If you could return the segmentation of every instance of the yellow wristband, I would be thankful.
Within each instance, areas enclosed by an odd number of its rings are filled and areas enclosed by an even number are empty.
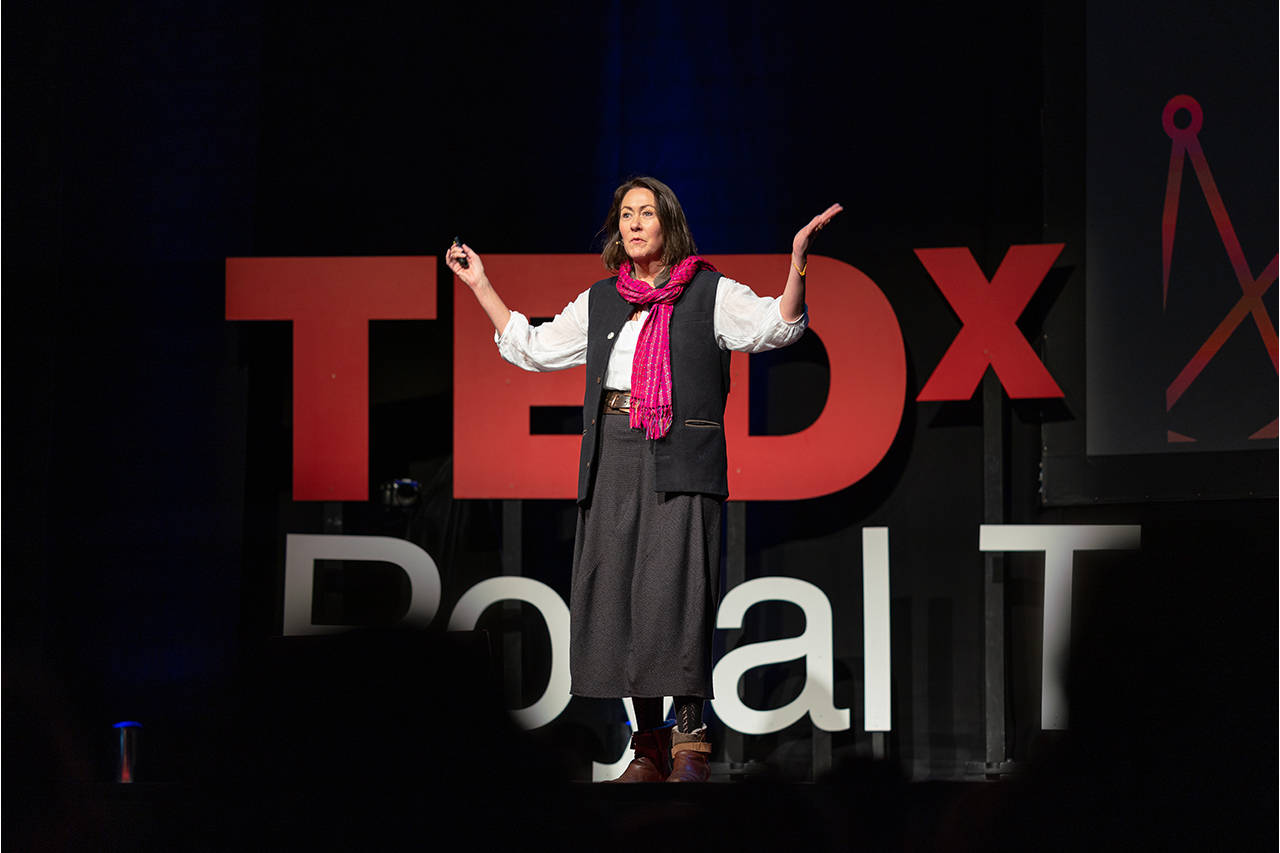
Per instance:
[[[807,260],[803,269],[796,266],[793,258],[791,261],[793,267],[801,277],[805,276],[807,268]]]

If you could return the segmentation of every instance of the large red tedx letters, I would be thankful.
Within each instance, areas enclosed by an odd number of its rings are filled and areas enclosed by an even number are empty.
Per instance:
[[[970,400],[988,365],[994,369],[1010,398],[1051,398],[1065,396],[1015,324],[1063,248],[1063,244],[1012,245],[989,284],[967,248],[916,249],[916,254],[964,324],[916,399],[921,401]]]
[[[869,473],[888,451],[901,421],[906,385],[905,351],[897,320],[887,299],[871,279],[847,263],[812,255],[808,269],[807,305],[814,319],[811,328],[823,341],[831,367],[827,402],[818,420],[799,433],[776,436],[748,435],[748,360],[739,353],[731,358],[731,386],[725,417],[730,497],[735,500],[795,500],[816,497],[846,488]],[[478,307],[460,304],[454,315],[454,494],[460,498],[576,498],[580,436],[529,434],[530,406],[581,406],[585,380],[584,367],[544,375],[530,373],[503,362],[495,351],[492,325]],[[503,298],[529,316],[553,316],[575,297],[581,284],[601,277],[598,255],[487,255],[485,272],[501,285]],[[786,279],[788,255],[712,255],[707,258],[726,276],[764,288]]]
[[[374,319],[434,319],[436,315],[436,258],[430,257],[230,258],[226,261],[226,319],[231,320],[290,320],[293,328],[293,500],[364,501],[369,496],[368,443],[368,321]]]
[[[231,258],[226,261],[226,319],[293,322],[293,500],[368,500],[368,320],[436,318],[436,257],[372,258]],[[796,434],[776,436],[748,434],[749,361],[739,354],[733,358],[725,428],[730,462],[729,489],[736,500],[801,500],[835,492],[864,478],[882,460],[899,428],[905,398],[906,366],[902,335],[891,305],[873,281],[854,267],[830,258],[813,256],[807,302],[830,362],[830,382],[826,404],[817,421]],[[530,435],[529,412],[533,406],[580,406],[585,379],[582,368],[546,374],[531,374],[503,362],[495,352],[492,328],[483,312],[463,300],[454,314],[454,494],[458,498],[571,499],[576,495],[578,436]],[[965,248],[916,251],[965,324],[918,399],[968,399],[990,363],[1012,397],[1062,396],[1059,389],[1013,324],[1063,246],[1013,246],[989,284]],[[596,255],[490,255],[485,265],[512,304],[532,316],[552,316],[576,295],[575,287],[601,274]],[[786,275],[787,255],[709,256],[726,275],[746,282],[769,283]]]

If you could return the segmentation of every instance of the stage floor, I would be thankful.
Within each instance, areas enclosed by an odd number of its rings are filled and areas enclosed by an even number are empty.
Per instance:
[[[417,780],[317,779],[305,788],[252,780],[217,785],[72,783],[4,786],[4,846],[5,850],[146,851],[488,850],[545,849],[625,851],[718,850],[821,851],[1137,850],[1258,849],[1256,831],[1274,841],[1275,811],[1270,805],[1236,821],[1208,808],[1178,808],[1183,799],[1176,791],[1162,803],[1149,795],[1123,802],[1104,786],[1090,795],[1088,780],[956,782],[907,782],[875,765],[844,769],[818,783],[786,783],[757,777],[729,783],[624,785],[554,782],[546,785],[457,783],[444,768],[426,768]]]
[[[901,787],[868,779],[846,785],[780,783],[762,780],[694,785],[621,785],[559,782],[539,787],[452,785],[447,774],[423,774],[434,778],[399,784],[361,780],[320,781],[304,790],[255,784],[186,786],[178,784],[55,784],[6,786],[4,817],[5,850],[129,850],[133,851],[503,849],[639,850],[728,849],[748,850],[955,849],[937,845],[931,836],[947,822],[947,812],[958,803],[983,796],[992,786],[981,783],[920,783]]]

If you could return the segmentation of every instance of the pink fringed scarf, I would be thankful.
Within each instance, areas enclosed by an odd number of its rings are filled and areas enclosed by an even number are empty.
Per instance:
[[[639,335],[633,363],[630,412],[630,428],[644,428],[647,439],[659,439],[667,434],[673,424],[670,337],[669,325],[674,303],[682,293],[685,286],[700,269],[715,270],[712,265],[697,255],[686,258],[673,269],[669,281],[660,288],[653,288],[648,283],[631,278],[631,261],[625,262],[619,270],[617,284],[618,293],[629,303],[651,306]]]

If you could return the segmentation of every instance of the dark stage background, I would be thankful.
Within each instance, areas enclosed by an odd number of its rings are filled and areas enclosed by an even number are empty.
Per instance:
[[[1098,803],[1141,802],[1153,824],[1211,789],[1241,803],[1216,817],[1240,828],[1275,816],[1277,519],[1275,438],[1254,449],[1178,455],[1090,458],[1085,451],[1086,82],[1090,64],[1084,3],[962,4],[915,1],[901,4],[654,3],[577,6],[397,3],[361,9],[285,3],[6,2],[4,12],[4,617],[5,785],[110,780],[112,722],[143,721],[147,779],[180,784],[256,773],[303,786],[316,758],[307,734],[354,728],[392,752],[406,741],[430,752],[450,726],[491,723],[507,756],[535,754],[563,778],[589,778],[589,760],[614,761],[623,746],[621,705],[575,700],[558,721],[525,737],[491,714],[513,627],[522,628],[522,706],[546,681],[546,634],[529,608],[496,608],[482,619],[496,654],[441,629],[461,593],[503,570],[503,502],[451,499],[452,312],[478,310],[440,264],[438,320],[370,324],[370,502],[292,502],[290,326],[224,320],[226,257],[440,255],[456,233],[481,253],[592,253],[611,189],[631,174],[655,174],[677,190],[703,253],[786,253],[797,227],[835,200],[846,208],[814,249],[869,274],[894,307],[909,371],[902,425],[884,461],[863,482],[819,499],[746,505],[746,577],[793,576],[818,584],[834,606],[835,705],[852,709],[852,728],[829,736],[834,771],[880,754],[902,781],[986,780],[1020,767],[1066,767]],[[293,645],[279,638],[285,534],[330,532],[405,536],[435,556],[444,583],[439,617],[422,638],[372,633],[367,646]],[[1060,242],[1067,246],[1018,324],[1065,392],[1062,400],[1008,401],[991,376],[970,402],[916,403],[915,397],[963,325],[912,250],[966,246],[990,279],[1011,244]],[[978,548],[979,524],[1141,524],[1143,552],[1077,557],[1071,731],[1041,732],[1039,720],[1042,558],[1011,553],[994,567]],[[1235,103],[1270,159],[1230,170],[1232,140],[1203,136],[1226,198],[1262,198],[1248,253],[1256,275],[1276,247],[1276,8],[1239,4],[1221,41],[1202,41],[1198,72],[1231,66],[1251,82]],[[889,527],[894,726],[881,743],[862,729],[861,529]],[[812,337],[792,351],[752,359],[752,432],[795,432],[816,417],[825,399],[826,353]],[[524,501],[520,523],[522,571],[567,596],[574,509],[569,501]],[[984,710],[984,573],[993,570],[1004,588],[1006,766],[989,767]],[[717,759],[790,781],[814,779],[814,730],[807,718],[777,734],[745,737]],[[1153,187],[1149,226],[1158,239],[1169,146],[1158,121],[1166,100],[1202,84],[1156,50],[1149,74],[1149,159],[1130,164]],[[338,573],[326,618],[384,628],[404,606],[396,575]],[[799,694],[805,671],[799,662],[754,671],[742,686],[750,705],[775,708]],[[796,635],[805,627],[796,607],[760,606],[728,644]],[[386,688],[385,704],[432,709],[416,717],[322,686],[357,671]],[[400,476],[425,484],[416,509],[383,508],[377,487]],[[1187,8],[1146,2],[1131,11],[1182,30],[1197,25]],[[1276,411],[1275,375],[1248,389]],[[1182,786],[1165,798],[1151,780],[1174,775]],[[589,281],[565,281],[565,303]],[[748,282],[773,295],[783,281]]]

